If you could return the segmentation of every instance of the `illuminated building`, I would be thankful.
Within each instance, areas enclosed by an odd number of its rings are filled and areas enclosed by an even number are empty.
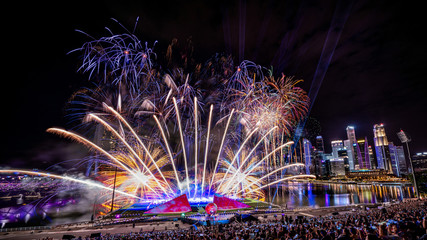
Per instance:
[[[427,152],[423,152],[421,153],[416,153],[416,154],[412,156],[412,160],[414,171],[415,172],[417,173],[422,172],[427,172]]]
[[[375,160],[374,153],[372,148],[373,147],[369,145],[368,148],[369,158],[371,166],[371,169],[375,169],[377,168],[377,164]]]
[[[351,144],[357,143],[356,142],[355,130],[354,126],[348,126],[346,129],[348,140],[350,140]]]
[[[338,158],[338,150],[342,149],[344,148],[343,141],[341,140],[333,140],[335,141],[331,141],[332,153],[332,154],[334,158]]]
[[[392,166],[393,174],[399,177],[403,174],[408,174],[408,166],[405,155],[404,151],[403,146],[396,146],[391,142],[390,141],[389,145],[391,161]]]
[[[321,170],[320,171],[320,175],[324,177],[328,177],[331,176],[331,159],[333,159],[333,158],[331,154],[323,154],[323,160],[322,158],[320,166]]]
[[[372,169],[371,166],[371,164],[369,154],[368,143],[367,138],[366,136],[364,140],[359,140],[357,141],[359,154],[358,152],[358,157],[360,157],[359,161],[359,165],[360,169]]]
[[[333,158],[331,159],[330,160],[330,168],[331,176],[342,176],[346,175],[344,160],[345,159],[339,158]]]
[[[349,170],[352,171],[354,171],[354,157],[353,148],[351,143],[350,140],[344,140],[344,145],[347,152],[349,166]]]
[[[350,170],[349,168],[348,153],[346,149],[344,148],[339,150],[338,151],[338,158],[342,159],[344,163],[344,169],[346,176]]]
[[[408,163],[408,162],[405,156],[404,150],[403,146],[396,146],[396,150],[397,154],[399,168],[400,170],[400,174],[409,174],[408,168],[409,170]]]
[[[361,157],[360,157],[357,143],[356,139],[355,130],[354,126],[347,126],[346,130],[348,141],[349,142],[343,142],[346,147],[348,151],[349,161],[350,171],[359,170],[360,168],[360,162]]]
[[[388,140],[386,135],[384,125],[382,124],[375,124],[373,128],[374,138],[375,150],[377,158],[377,168],[386,170],[388,173],[392,173],[392,169],[390,153]]]
[[[358,143],[353,143],[352,147],[353,149],[353,153],[354,161],[353,159],[354,166],[354,170],[358,171],[359,170],[361,169],[362,163],[362,159],[360,149]]]
[[[316,139],[315,148],[314,167],[315,174],[318,176],[322,176],[324,171],[324,160],[325,162],[324,144],[322,136],[317,136]]]
[[[348,175],[348,177],[379,177],[384,176],[388,173],[381,169],[376,169],[374,170],[363,170],[351,172]]]
[[[389,147],[390,157],[392,169],[392,171],[394,175],[399,177],[400,175],[399,163],[398,156],[397,152],[396,147],[393,143],[394,142],[389,142]]]
[[[303,140],[304,158],[305,163],[306,167],[306,174],[310,174],[310,167],[312,163],[312,146],[311,142],[307,139],[304,138]]]
[[[317,136],[316,139],[316,148],[318,152],[323,152],[324,154],[324,144],[323,137],[321,136]]]

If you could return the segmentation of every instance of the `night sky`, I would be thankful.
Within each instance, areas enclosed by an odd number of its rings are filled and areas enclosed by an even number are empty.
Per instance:
[[[237,1],[233,4],[226,1],[173,1],[116,1],[97,3],[69,1],[52,5],[36,2],[26,3],[20,2],[4,11],[9,13],[2,16],[3,64],[2,123],[1,166],[10,166],[26,168],[44,168],[56,162],[86,156],[82,148],[44,131],[51,126],[68,127],[64,107],[73,92],[84,86],[90,86],[85,75],[77,73],[79,54],[66,54],[90,39],[74,30],[79,28],[97,38],[107,35],[106,26],[117,29],[117,24],[109,18],[115,18],[129,29],[133,29],[136,18],[140,17],[135,34],[151,44],[157,39],[155,50],[158,54],[164,54],[167,46],[174,37],[183,43],[190,35],[194,44],[196,62],[203,62],[217,52],[232,53],[236,63],[241,59],[250,60],[268,68],[272,66],[277,76],[282,73],[305,81],[300,86],[309,93],[331,24],[336,17],[342,25],[342,29],[334,25],[332,36],[340,34],[335,50],[309,114],[320,122],[327,149],[331,140],[346,139],[346,125],[355,125],[357,139],[368,137],[369,144],[373,145],[372,127],[376,123],[384,123],[389,140],[400,145],[395,133],[402,128],[409,133],[413,140],[410,144],[412,153],[427,151],[427,100],[425,76],[426,57],[427,49],[424,34],[427,22],[423,8],[413,5],[404,5],[402,1],[353,1],[320,1],[316,4],[311,1]]]

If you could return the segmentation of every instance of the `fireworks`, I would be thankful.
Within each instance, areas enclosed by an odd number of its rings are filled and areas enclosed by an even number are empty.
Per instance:
[[[156,56],[151,46],[150,48],[147,42],[143,43],[132,33],[120,24],[127,33],[115,34],[108,28],[107,29],[112,36],[104,37],[96,39],[81,31],[79,31],[93,39],[87,42],[80,48],[73,51],[79,51],[83,52],[83,60],[79,71],[88,72],[91,79],[98,77],[100,82],[109,83],[116,85],[120,85],[125,84],[133,90],[137,90],[140,86],[141,81],[149,81],[153,64],[153,60]]]
[[[77,141],[92,150],[97,163],[89,181],[37,172],[24,172],[28,174],[39,174],[100,188],[108,195],[114,189],[118,194],[114,202],[115,209],[137,201],[164,201],[186,193],[190,201],[211,197],[216,194],[257,199],[264,199],[264,188],[288,179],[312,176],[308,175],[282,176],[285,169],[301,167],[303,163],[290,164],[286,157],[293,142],[289,140],[296,125],[307,113],[308,99],[305,91],[295,86],[298,82],[284,76],[278,79],[264,76],[263,68],[249,61],[244,61],[234,69],[231,59],[223,57],[209,61],[203,69],[199,64],[193,74],[184,72],[180,67],[170,69],[169,74],[154,67],[156,55],[147,43],[143,44],[134,34],[126,30],[125,34],[114,34],[87,42],[78,50],[84,54],[80,69],[98,82],[95,89],[85,89],[75,94],[70,102],[70,116],[73,122],[96,127],[95,134],[85,133],[89,136],[58,128],[51,128],[46,131]],[[109,211],[111,200],[105,200],[102,204],[104,213]],[[210,89],[202,89],[206,80]],[[275,176],[276,180],[272,182],[264,181]],[[216,87],[212,87],[212,78]],[[284,178],[277,179],[278,174]]]

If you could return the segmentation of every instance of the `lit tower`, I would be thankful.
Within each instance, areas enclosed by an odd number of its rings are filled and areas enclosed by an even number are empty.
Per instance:
[[[317,136],[316,139],[316,148],[318,152],[320,152],[324,153],[324,144],[323,137],[321,136]]]
[[[354,126],[348,126],[346,129],[348,140],[348,142],[344,141],[344,145],[346,146],[348,153],[349,160],[350,170],[359,170],[361,166],[361,159],[362,159],[360,151],[358,144],[356,140],[355,130]]]
[[[348,140],[344,140],[344,145],[347,152],[348,162],[349,171],[354,171],[354,161],[353,148],[351,142],[350,144],[350,140],[346,139]]]
[[[369,153],[367,137],[365,137],[365,139],[357,141],[360,153],[357,154],[360,155],[359,164],[360,169],[371,169],[371,165]]]
[[[333,158],[338,158],[338,150],[340,150],[344,148],[343,141],[341,140],[333,140],[335,141],[331,141],[332,152]]]
[[[304,155],[304,159],[306,167],[306,174],[310,174],[310,168],[312,161],[312,146],[311,142],[307,139],[304,138],[303,141]]]
[[[354,126],[349,126],[346,128],[348,140],[350,140],[351,145],[354,145],[352,144],[356,143],[356,139]]]
[[[380,124],[375,124],[373,128],[375,150],[377,158],[377,167],[381,169],[383,169],[390,173],[392,172],[391,158],[390,155],[389,144],[385,131],[384,125],[382,123]]]
[[[375,160],[374,153],[371,145],[368,146],[369,158],[371,169],[375,169],[377,168],[376,166],[377,164]]]
[[[368,141],[367,136],[365,136],[365,142],[364,151],[364,155],[365,167],[368,169],[372,169],[370,157],[370,155]]]

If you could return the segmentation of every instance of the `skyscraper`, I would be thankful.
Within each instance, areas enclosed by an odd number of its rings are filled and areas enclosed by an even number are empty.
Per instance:
[[[406,159],[404,150],[403,146],[396,146],[396,150],[398,158],[399,165],[400,175],[403,173],[404,174],[408,174],[409,172],[408,170],[409,168],[407,164],[407,160]]]
[[[354,171],[354,153],[353,146],[350,141],[350,140],[346,139],[348,140],[344,140],[344,145],[347,151],[348,160],[349,170],[350,171]]]
[[[343,159],[344,163],[344,170],[346,175],[348,174],[350,170],[349,168],[348,153],[346,149],[347,148],[343,148],[343,149],[338,150],[338,158]]]
[[[346,146],[346,147],[348,151],[350,170],[350,171],[359,170],[361,166],[361,161],[362,159],[359,147],[356,140],[355,130],[354,126],[347,126],[346,130],[348,139],[347,146],[345,141],[344,145]]]
[[[403,146],[396,146],[391,142],[389,142],[390,155],[393,174],[399,177],[403,174],[408,174],[408,168]]]
[[[333,158],[338,158],[338,150],[342,149],[344,148],[343,141],[341,140],[333,140],[335,141],[331,141],[332,152]]]
[[[304,138],[303,141],[304,156],[304,160],[306,167],[306,174],[309,175],[310,173],[310,167],[312,163],[312,146],[311,142],[307,139]]]
[[[376,169],[377,164],[375,160],[374,153],[372,148],[373,147],[369,145],[368,147],[368,151],[370,163],[371,169]]]
[[[371,169],[371,165],[369,153],[367,137],[366,136],[364,140],[359,140],[357,141],[360,154],[359,152],[358,154],[360,157],[359,161],[359,165],[360,169]]]
[[[390,161],[391,161],[392,171],[394,175],[399,177],[400,176],[399,161],[397,152],[396,147],[393,143],[394,142],[390,142],[389,143]]]
[[[347,126],[346,130],[347,134],[348,140],[350,140],[351,144],[357,143],[356,142],[355,130],[354,126]]]
[[[324,153],[324,144],[323,137],[321,136],[317,136],[316,139],[316,148],[318,152],[320,152]]]
[[[383,169],[390,173],[392,173],[392,169],[390,153],[388,141],[385,131],[384,125],[382,123],[380,124],[375,124],[373,128],[374,138],[375,150],[377,158],[377,168]]]

